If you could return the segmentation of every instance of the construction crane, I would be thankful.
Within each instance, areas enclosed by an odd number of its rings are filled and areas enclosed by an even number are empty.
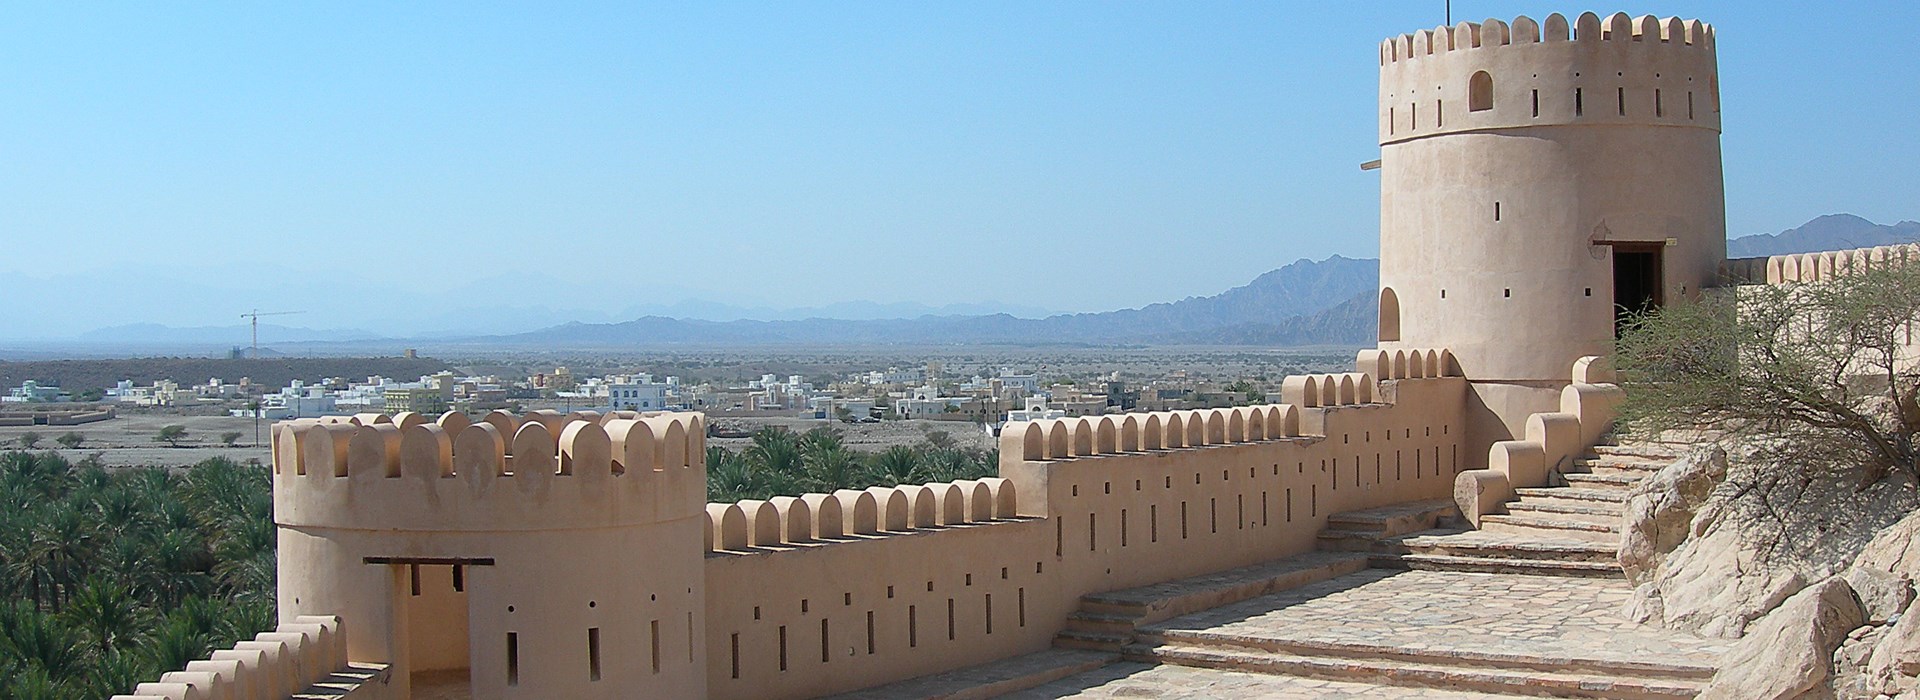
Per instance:
[[[252,357],[259,358],[258,331],[259,317],[264,316],[286,315],[303,313],[303,311],[288,311],[260,312],[256,309],[248,313],[242,313],[241,318],[251,318],[252,344]]]

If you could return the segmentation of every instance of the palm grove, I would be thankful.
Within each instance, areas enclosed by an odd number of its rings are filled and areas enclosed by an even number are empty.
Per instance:
[[[0,600],[0,698],[87,700],[115,695],[271,627],[274,622],[274,528],[267,470],[216,457],[184,470],[149,468],[107,470],[94,459],[76,465],[56,454],[19,450],[0,453]]]

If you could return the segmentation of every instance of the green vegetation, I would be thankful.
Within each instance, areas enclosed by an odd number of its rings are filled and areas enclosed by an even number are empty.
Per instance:
[[[137,469],[107,471],[94,464],[74,465],[54,453],[0,452],[0,602],[0,697],[24,700],[93,700],[120,693],[273,626],[276,531],[271,517],[270,479],[267,470],[216,457],[185,470]]]
[[[236,443],[244,434],[235,430],[221,433],[220,440],[224,446],[233,447]]]
[[[56,442],[69,449],[76,449],[85,441],[85,437],[81,434],[77,432],[68,432],[56,438]]]
[[[929,441],[916,446],[896,446],[879,453],[858,453],[844,446],[839,430],[822,426],[799,434],[781,428],[764,428],[753,434],[751,445],[738,452],[715,446],[708,449],[708,500],[715,503],[815,492],[972,479],[996,475],[998,467],[997,453],[956,447],[950,436],[942,432],[929,433]]]
[[[182,425],[167,425],[160,429],[154,439],[157,442],[165,442],[172,447],[179,447],[179,442],[186,438],[188,430]]]
[[[22,449],[30,450],[35,449],[43,437],[38,432],[28,431],[17,436],[16,440]]]
[[[1821,470],[1848,470],[1863,464],[1862,482],[1869,485],[1895,472],[1920,478],[1920,378],[1906,355],[1915,320],[1920,318],[1920,263],[1846,274],[1829,281],[1807,284],[1747,286],[1714,294],[1700,301],[1676,304],[1629,320],[1619,342],[1615,360],[1627,395],[1620,424],[1638,432],[1691,428],[1768,445],[1771,458],[1787,468],[1770,471],[1768,477],[1796,481]]]

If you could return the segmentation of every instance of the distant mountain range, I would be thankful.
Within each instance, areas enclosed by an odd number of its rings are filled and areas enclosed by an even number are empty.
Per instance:
[[[1215,295],[1102,313],[1064,314],[1029,320],[1005,314],[874,320],[809,319],[793,321],[708,321],[651,316],[621,323],[601,324],[569,323],[526,333],[471,339],[478,344],[508,346],[633,347],[666,344],[1121,344],[1215,344],[1231,337],[1250,344],[1355,344],[1369,342],[1374,332],[1373,311],[1356,306],[1378,294],[1378,261],[1335,256],[1323,261],[1301,260],[1258,277],[1250,283]],[[1362,314],[1364,323],[1347,322]]]
[[[319,330],[263,325],[261,331],[277,345],[297,344],[313,349],[377,342],[419,344],[424,347],[579,348],[639,348],[676,345],[791,345],[1160,344],[1296,346],[1307,345],[1362,345],[1374,342],[1379,262],[1335,256],[1322,261],[1300,260],[1216,295],[1099,313],[1056,314],[1038,318],[980,312],[981,307],[958,304],[937,308],[879,302],[851,302],[803,310],[740,309],[691,301],[628,321],[605,323],[573,322],[526,332],[495,335],[439,334],[402,340],[358,330]],[[1799,227],[1774,234],[1751,235],[1728,241],[1728,257],[1749,257],[1852,248],[1920,241],[1920,221],[1881,225],[1850,214],[1820,216]],[[79,337],[84,342],[105,344],[210,342],[232,347],[248,336],[245,326],[185,328],[143,324],[102,329]],[[729,320],[701,320],[692,314]]]
[[[1776,234],[1759,234],[1733,239],[1728,242],[1728,258],[1756,257],[1882,246],[1920,241],[1920,222],[1904,221],[1890,225],[1881,225],[1851,214],[1834,214],[1815,218],[1799,227]]]

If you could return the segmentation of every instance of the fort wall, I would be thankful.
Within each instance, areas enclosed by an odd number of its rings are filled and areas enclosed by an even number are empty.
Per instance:
[[[706,560],[708,689],[712,698],[803,698],[918,676],[1046,648],[1083,595],[1226,569],[1309,551],[1330,513],[1407,501],[1446,498],[1462,462],[1460,438],[1465,380],[1440,371],[1444,351],[1400,352],[1402,378],[1376,384],[1366,373],[1300,377],[1317,388],[1313,408],[1286,404],[1226,409],[1112,415],[1010,424],[1003,434],[1001,478],[708,505],[711,552]]]

